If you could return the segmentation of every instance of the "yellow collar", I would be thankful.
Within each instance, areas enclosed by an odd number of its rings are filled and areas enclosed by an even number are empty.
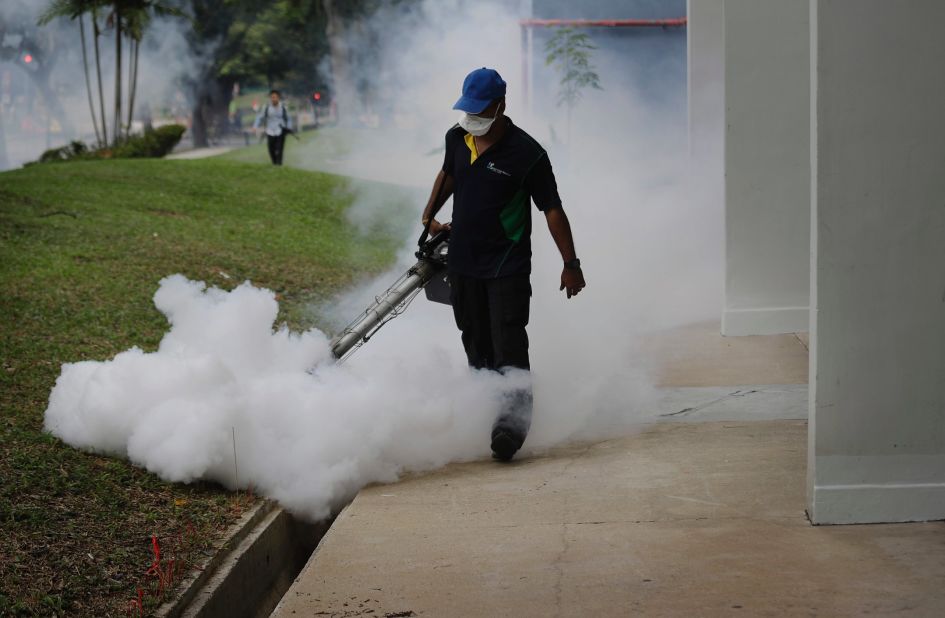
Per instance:
[[[478,158],[479,154],[475,144],[475,139],[473,135],[467,133],[464,138],[464,140],[470,151],[470,164],[474,163],[477,158]]]

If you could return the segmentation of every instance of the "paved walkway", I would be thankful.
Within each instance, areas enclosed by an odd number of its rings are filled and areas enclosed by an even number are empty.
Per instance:
[[[658,359],[661,369],[657,378],[659,386],[675,386],[686,387],[773,384],[806,384],[808,380],[808,333],[799,333],[769,336],[723,337],[719,335],[720,326],[718,322],[704,322],[652,334],[642,340],[642,354]]]
[[[792,615],[847,616],[906,612],[919,616],[945,616],[945,523],[826,527],[812,527],[805,517],[806,427],[806,361],[804,337],[721,339],[712,325],[701,325],[656,336],[649,344],[664,364],[665,396],[638,434],[594,444],[563,447],[541,456],[503,465],[488,461],[452,465],[438,472],[366,489],[344,510],[274,614],[278,616],[640,616]],[[743,384],[746,374],[764,387],[746,389],[725,384]]]

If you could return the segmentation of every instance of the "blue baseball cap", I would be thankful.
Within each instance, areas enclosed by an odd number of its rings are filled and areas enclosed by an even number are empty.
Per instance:
[[[452,108],[472,114],[477,114],[483,111],[493,100],[506,96],[506,83],[496,70],[483,67],[470,72],[465,78],[462,89],[462,95]]]

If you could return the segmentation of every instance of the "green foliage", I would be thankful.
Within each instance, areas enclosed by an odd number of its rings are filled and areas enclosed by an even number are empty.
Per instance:
[[[315,69],[329,52],[328,17],[329,10],[346,23],[356,24],[359,20],[366,19],[382,7],[407,6],[419,0],[277,0],[266,2],[255,0],[190,0],[190,10],[194,17],[195,29],[189,37],[192,48],[213,60],[207,76],[250,85],[280,86],[290,91],[304,92],[313,87],[326,88],[330,85],[331,75],[317,75]],[[361,37],[353,54],[370,55],[372,41]],[[343,39],[346,34],[335,34]]]
[[[546,65],[554,65],[561,76],[558,98],[558,106],[564,104],[571,110],[581,98],[583,90],[589,87],[600,90],[599,77],[591,63],[591,52],[597,48],[592,44],[588,35],[572,27],[556,28],[555,34],[545,44]]]
[[[83,158],[87,156],[89,152],[88,148],[82,141],[74,140],[68,145],[61,147],[47,150],[43,152],[39,160],[40,163],[59,162],[75,158]]]
[[[116,158],[160,158],[170,153],[180,140],[186,130],[185,126],[173,124],[160,127],[151,131],[146,132],[142,135],[130,137],[121,144],[112,150],[112,156]]]
[[[171,3],[163,2],[159,0],[122,0],[110,2],[113,5],[120,5],[122,18],[124,22],[123,32],[132,40],[141,41],[154,16],[188,18],[186,13]]]
[[[278,84],[288,86],[292,89],[307,90],[317,81],[313,69],[328,50],[325,32],[325,19],[320,0],[279,0],[261,3],[254,0],[233,0],[222,4],[217,0],[191,0],[195,19],[195,29],[190,37],[192,47],[199,51],[207,48],[213,61],[207,72],[214,78],[272,86]]]
[[[172,3],[164,2],[160,0],[51,0],[36,22],[42,26],[60,17],[74,20],[87,13],[100,12],[105,15],[104,24],[114,26],[117,19],[121,20],[122,32],[131,39],[140,41],[153,16],[187,17],[186,13]]]
[[[173,124],[163,126],[140,135],[134,135],[125,139],[118,145],[112,148],[102,148],[91,150],[82,141],[73,141],[69,145],[45,151],[41,156],[37,163],[62,162],[77,159],[138,158],[160,158],[170,153],[180,140],[186,130],[185,126]]]
[[[65,17],[71,20],[75,19],[103,3],[92,0],[52,0],[46,8],[40,15],[37,24],[41,26],[45,25],[59,17]]]

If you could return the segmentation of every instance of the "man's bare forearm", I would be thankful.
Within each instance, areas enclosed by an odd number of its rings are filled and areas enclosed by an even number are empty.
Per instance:
[[[584,276],[579,264],[568,264],[577,258],[570,224],[567,216],[563,208],[559,207],[546,211],[546,219],[551,234],[561,254],[564,264],[562,270],[560,282],[560,290],[565,290],[569,299],[575,296],[586,287]]]
[[[422,221],[425,222],[434,218],[436,214],[453,193],[454,187],[454,179],[440,170],[434,182],[430,197],[422,215]]]
[[[551,235],[561,254],[562,258],[565,262],[571,261],[577,257],[571,228],[568,218],[563,208],[559,207],[549,210],[545,213],[548,226]]]

